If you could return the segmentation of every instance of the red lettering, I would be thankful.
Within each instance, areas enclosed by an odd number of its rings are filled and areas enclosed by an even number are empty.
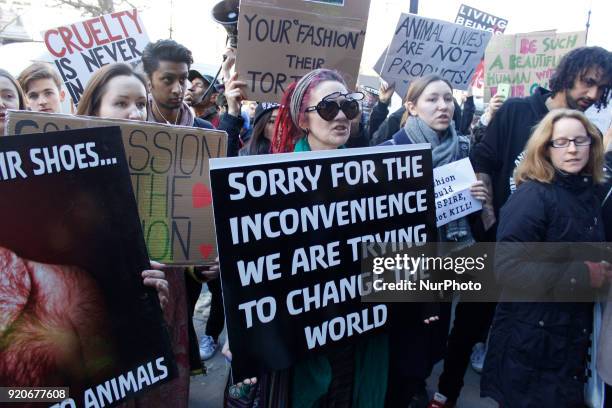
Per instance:
[[[138,21],[138,11],[135,9],[133,9],[131,15],[129,11],[127,11],[125,12],[128,17],[133,21],[139,33],[142,33],[142,29]]]
[[[67,48],[67,50],[69,54],[73,54],[74,50],[81,51],[83,50],[76,44],[72,41],[72,35],[73,35],[72,31],[65,27],[59,27],[58,29],[61,37],[65,44]]]
[[[81,36],[81,35],[75,24],[72,25],[72,30],[78,41],[84,48],[90,48],[93,44],[93,39],[88,25],[82,25],[87,35],[87,42],[85,42]]]
[[[522,39],[521,40],[520,49],[520,53],[522,54],[535,53],[537,52],[536,44],[536,40]]]
[[[66,47],[62,48],[59,52],[52,48],[49,38],[52,35],[59,35],[59,31],[52,29],[52,30],[48,30],[45,34],[44,39],[44,41],[50,53],[56,57],[60,58],[64,56],[66,53]]]
[[[111,17],[117,20],[121,26],[124,34],[124,37],[129,37],[128,31],[127,30],[125,26],[121,17],[123,16],[125,12],[121,11],[123,12],[116,12],[111,14]]]
[[[122,39],[121,35],[117,35],[113,36],[104,17],[101,17],[100,20],[101,24],[103,25],[107,35],[110,41],[113,42],[117,41]]]
[[[100,18],[98,18],[100,17],[96,18],[85,21],[85,24],[89,26],[90,27],[90,31],[96,43],[96,45],[102,45],[107,44],[111,41],[107,38],[100,38],[99,35],[103,31],[100,29],[95,27],[94,24],[99,22]]]

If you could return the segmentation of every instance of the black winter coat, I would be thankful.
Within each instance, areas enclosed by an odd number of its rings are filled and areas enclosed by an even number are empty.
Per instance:
[[[503,287],[502,300],[509,300],[517,295],[519,288],[550,302],[532,303],[499,303],[495,314],[481,384],[481,395],[492,397],[504,407],[520,408],[573,407],[583,406],[584,374],[592,320],[592,303],[555,303],[561,294],[590,288],[589,274],[584,260],[600,261],[577,253],[570,254],[563,263],[534,262],[535,254],[540,250],[533,242],[600,242],[605,239],[599,201],[590,177],[558,174],[551,184],[529,181],[521,185],[502,208],[498,230],[498,247],[496,251],[496,276]],[[505,246],[512,242],[512,249]]]
[[[612,151],[605,154],[605,167],[604,165],[605,182],[598,188],[599,197],[602,203],[602,214],[606,237],[606,242],[612,242]]]

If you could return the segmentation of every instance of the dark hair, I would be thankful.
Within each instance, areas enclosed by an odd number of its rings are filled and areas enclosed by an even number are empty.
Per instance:
[[[162,39],[154,43],[150,43],[144,48],[142,57],[143,71],[150,77],[159,66],[159,61],[161,60],[187,64],[188,68],[193,64],[193,59],[191,51],[189,49],[173,40],[167,39]]]
[[[23,91],[20,85],[14,77],[7,71],[3,69],[0,69],[0,77],[4,77],[8,79],[14,86],[17,92],[19,101],[19,108],[20,110],[24,110],[26,109],[24,92]]]
[[[412,82],[409,87],[404,99],[404,105],[409,101],[415,104],[424,91],[427,86],[433,82],[442,81],[446,83],[450,88],[452,92],[453,88],[451,84],[447,79],[435,74],[431,74],[417,79]],[[403,127],[407,121],[410,115],[410,114],[407,108],[401,119],[400,126]]]
[[[57,72],[53,69],[51,65],[47,63],[42,63],[34,63],[32,64],[22,71],[17,79],[22,87],[23,90],[26,94],[28,91],[29,85],[31,81],[43,79],[52,79],[55,84],[60,91],[61,89],[61,80]]]
[[[561,60],[549,82],[549,86],[553,96],[560,92],[571,89],[578,78],[582,79],[586,73],[591,68],[599,68],[603,71],[601,76],[609,82],[605,87],[600,98],[595,104],[596,108],[606,107],[610,91],[610,81],[612,81],[612,54],[608,51],[600,47],[594,46],[592,47],[580,47],[572,50],[565,55]]]
[[[95,72],[90,78],[78,103],[77,115],[92,116],[96,116],[100,106],[102,98],[106,91],[106,86],[111,79],[120,76],[134,76],[142,83],[146,91],[147,87],[144,78],[129,65],[124,63],[114,63],[105,66]]]
[[[248,155],[258,155],[271,153],[271,143],[265,136],[265,129],[268,122],[273,113],[277,109],[271,109],[270,111],[263,113],[253,127],[251,137],[247,143],[243,148]]]

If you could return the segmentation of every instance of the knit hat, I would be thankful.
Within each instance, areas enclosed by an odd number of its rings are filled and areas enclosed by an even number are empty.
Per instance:
[[[272,102],[260,102],[257,106],[255,112],[254,121],[253,126],[255,126],[264,114],[280,107],[280,104]]]

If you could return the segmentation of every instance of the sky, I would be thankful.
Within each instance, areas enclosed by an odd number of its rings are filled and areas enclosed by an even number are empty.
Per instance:
[[[516,33],[556,29],[560,32],[585,30],[589,7],[591,10],[591,24],[587,41],[588,45],[599,45],[612,51],[612,36],[609,29],[612,12],[612,0],[430,0],[419,0],[419,15],[453,22],[461,3],[463,3],[493,15],[510,20],[505,33]],[[139,2],[144,5],[141,14],[150,39],[168,38],[170,23],[173,28],[173,38],[192,50],[196,63],[208,65],[211,70],[221,62],[220,56],[224,50],[225,40],[225,31],[220,25],[213,22],[211,18],[211,11],[217,0],[160,0],[153,2]],[[362,64],[362,70],[366,71],[373,66],[376,60],[390,41],[401,12],[408,12],[409,0],[371,0],[370,11]],[[23,16],[24,24],[35,35],[35,39],[41,40],[39,32],[43,30],[83,19],[75,11],[61,12],[46,10],[38,6],[35,6]],[[362,0],[344,0],[348,3]]]

